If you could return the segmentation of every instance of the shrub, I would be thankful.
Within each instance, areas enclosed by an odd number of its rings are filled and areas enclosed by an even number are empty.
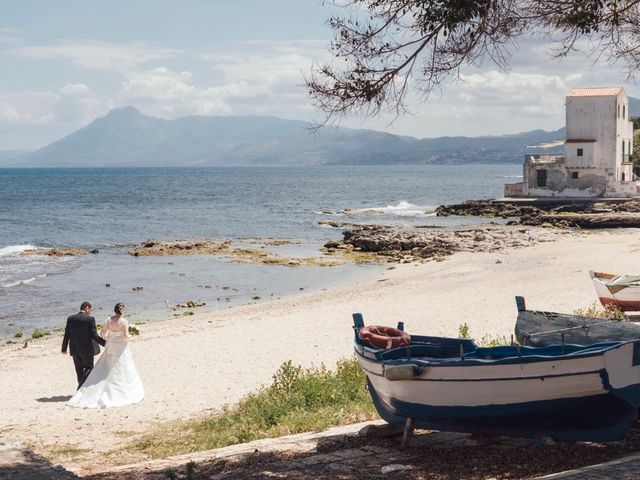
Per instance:
[[[366,386],[365,375],[355,357],[338,362],[334,372],[323,366],[307,368],[295,365],[290,361],[283,363],[273,376],[271,384],[253,393],[246,395],[237,405],[225,407],[221,413],[202,419],[172,423],[145,435],[127,449],[140,450],[155,458],[215,448],[259,439],[309,431],[320,431],[334,425],[346,424],[376,418],[376,413]]]
[[[469,326],[465,323],[463,323],[458,326],[458,338],[465,339],[469,339],[470,337],[470,331]]]
[[[134,325],[129,325],[128,330],[129,335],[133,336],[137,336],[140,335],[140,330]]]
[[[574,315],[583,316],[594,318],[602,318],[624,320],[627,318],[624,312],[617,307],[613,306],[606,306],[602,307],[598,305],[594,302],[586,308],[582,309],[578,309],[574,310]]]
[[[493,347],[507,345],[513,344],[511,338],[504,335],[500,335],[494,336],[486,334],[480,340],[479,345],[485,347]]]

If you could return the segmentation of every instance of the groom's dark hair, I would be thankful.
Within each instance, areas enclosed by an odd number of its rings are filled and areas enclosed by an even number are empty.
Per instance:
[[[84,310],[86,308],[92,308],[92,305],[88,302],[83,302],[81,305],[80,310]]]

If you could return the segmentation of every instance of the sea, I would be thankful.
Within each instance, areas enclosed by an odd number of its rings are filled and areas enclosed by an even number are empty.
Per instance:
[[[201,311],[221,309],[335,287],[372,278],[387,267],[379,264],[345,264],[333,267],[268,265],[238,262],[229,257],[214,255],[155,257],[134,257],[128,253],[133,246],[150,239],[192,239],[229,240],[238,245],[258,245],[288,258],[322,257],[321,247],[328,241],[342,238],[342,228],[328,225],[326,221],[448,227],[483,221],[466,217],[439,217],[433,212],[438,205],[502,196],[504,183],[518,182],[523,172],[520,164],[485,165],[155,168],[53,169],[0,169],[0,338],[30,338],[35,330],[53,331],[63,326],[67,316],[78,311],[81,302],[91,301],[98,324],[108,316],[117,302],[125,303],[130,323],[142,324]],[[99,253],[65,257],[22,254],[33,247],[78,247]],[[191,300],[204,306],[187,309],[175,306]]]

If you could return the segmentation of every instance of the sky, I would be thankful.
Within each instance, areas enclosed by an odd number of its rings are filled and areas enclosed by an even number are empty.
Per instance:
[[[333,34],[326,25],[327,18],[340,11],[330,0],[131,0],[22,0],[4,3],[0,19],[0,150],[35,150],[69,134],[118,107],[133,105],[147,115],[169,119],[190,115],[269,115],[318,122],[324,116],[313,108],[303,82],[313,63],[331,60],[327,48]],[[627,80],[622,68],[597,65],[578,52],[560,62],[551,60],[547,53],[549,46],[539,41],[520,41],[505,72],[488,62],[476,67],[464,67],[459,79],[446,84],[426,100],[413,93],[406,99],[410,112],[397,118],[391,114],[368,119],[358,115],[341,119],[340,126],[378,130],[417,137],[501,135],[537,129],[554,130],[564,125],[564,99],[571,88],[582,86],[624,86],[629,96],[640,97],[640,88]]]

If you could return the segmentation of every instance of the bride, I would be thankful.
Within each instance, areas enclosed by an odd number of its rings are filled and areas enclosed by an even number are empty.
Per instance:
[[[99,335],[106,340],[105,350],[86,380],[73,397],[69,400],[68,405],[75,407],[88,408],[101,408],[121,406],[138,403],[144,398],[145,392],[128,346],[128,321],[123,316],[125,305],[119,302],[114,308],[115,315],[108,317]]]

